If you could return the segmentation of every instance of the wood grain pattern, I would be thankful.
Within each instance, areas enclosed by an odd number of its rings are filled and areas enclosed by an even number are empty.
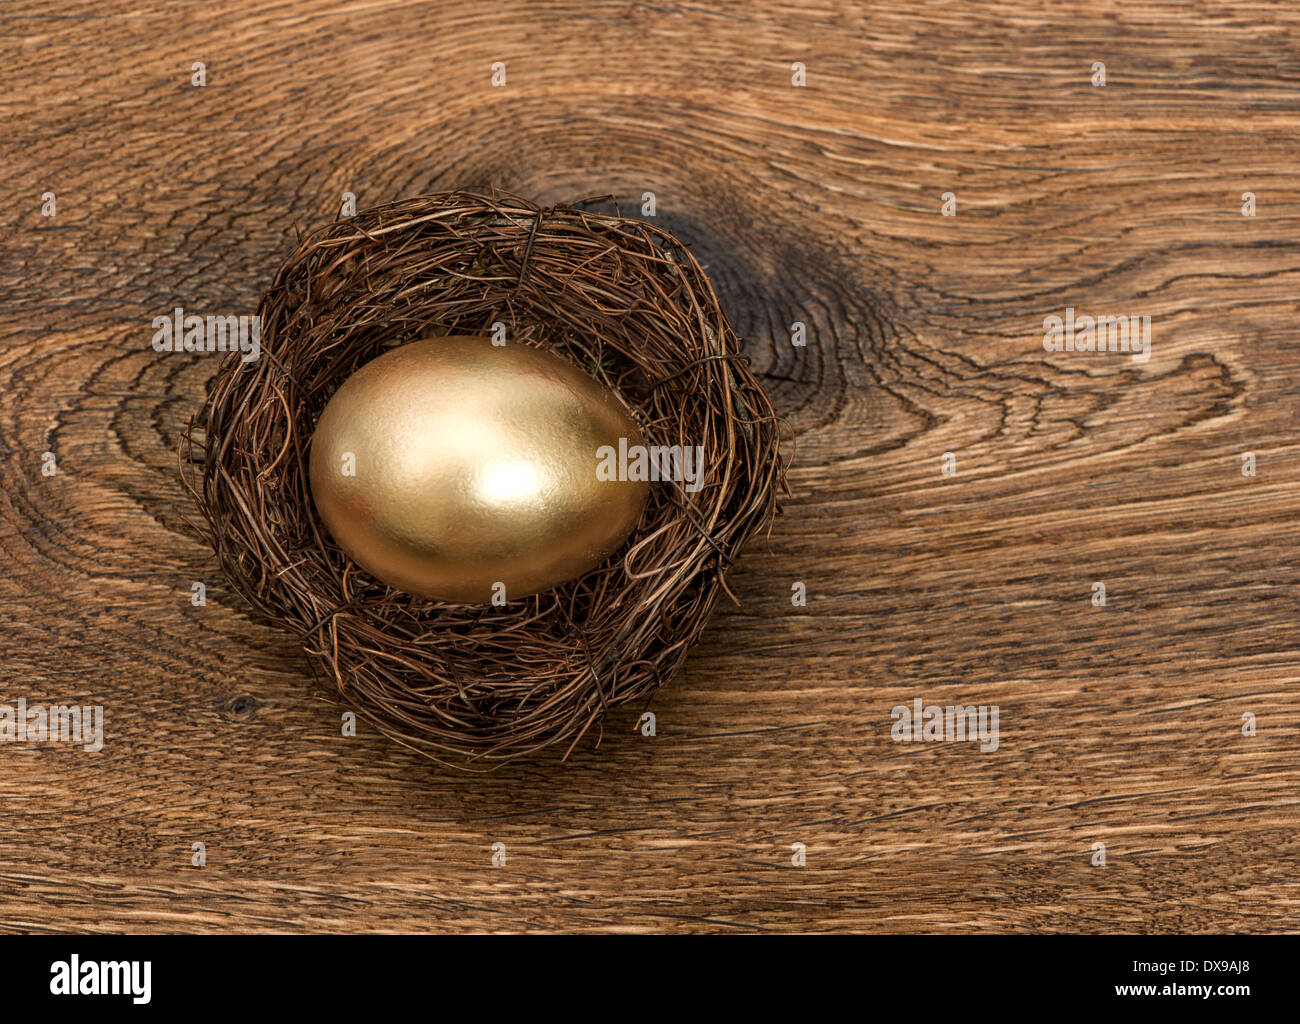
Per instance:
[[[0,701],[103,704],[107,737],[99,755],[65,744],[0,744],[0,929],[8,931],[782,931],[1300,931],[1300,683],[1297,442],[1300,16],[1292,4],[765,3],[345,3],[20,3],[0,12],[0,150],[10,199],[0,209]],[[798,441],[786,516],[728,577],[744,606],[721,610],[680,677],[657,699],[658,736],[640,736],[635,709],[611,717],[600,745],[469,779],[427,764],[371,734],[342,738],[338,709],[309,697],[306,664],[291,637],[252,622],[187,529],[174,449],[215,361],[152,352],[150,319],[173,309],[250,313],[299,228],[333,216],[345,190],[364,206],[421,192],[491,183],[548,202],[613,191],[631,208],[654,190],[660,223],[692,242]],[[1065,310],[1152,316],[1151,361],[1042,350],[1042,318]],[[892,742],[891,708],[914,699],[999,705],[1001,745]],[[807,583],[808,607],[791,607],[792,582]],[[807,347],[790,346],[794,320],[808,324]],[[791,86],[791,62],[806,62],[807,87]],[[194,580],[208,585],[207,607],[189,603]],[[192,62],[206,61],[207,86],[190,85]],[[207,866],[191,867],[191,843],[206,843]],[[1106,62],[1107,86],[1090,85],[1093,61]],[[491,86],[492,62],[506,62],[507,85]],[[41,476],[43,452],[56,453],[59,474]],[[939,215],[945,191],[957,195],[957,216]]]

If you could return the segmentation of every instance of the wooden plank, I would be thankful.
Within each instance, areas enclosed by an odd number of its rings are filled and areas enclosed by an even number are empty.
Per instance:
[[[0,929],[8,931],[872,930],[893,931],[1299,931],[1300,645],[1297,641],[1300,349],[1297,328],[1298,14],[1293,5],[938,3],[481,4],[83,3],[11,3],[0,34],[0,155],[7,171],[0,267],[0,702],[103,705],[105,747],[0,743]],[[722,608],[680,677],[656,700],[657,736],[640,736],[634,708],[611,715],[600,744],[470,778],[430,765],[372,734],[340,736],[339,709],[310,697],[306,662],[291,637],[252,621],[185,526],[175,444],[216,362],[150,350],[151,319],[174,308],[250,312],[300,229],[332,217],[346,190],[364,206],[426,191],[491,183],[548,202],[613,191],[631,209],[653,190],[659,222],[693,244],[798,442],[786,515],[728,577],[743,606]],[[1065,312],[1151,317],[1151,357],[1043,350],[1043,320]],[[891,710],[923,702],[999,706],[999,744],[893,742]],[[190,605],[191,582],[208,585],[207,607]],[[792,322],[807,324],[807,346],[791,346]],[[206,62],[206,86],[191,86],[192,62]]]

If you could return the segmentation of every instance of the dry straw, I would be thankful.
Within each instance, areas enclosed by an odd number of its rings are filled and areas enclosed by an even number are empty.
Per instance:
[[[299,634],[340,700],[401,743],[444,763],[479,770],[558,742],[568,752],[613,706],[647,700],[674,674],[725,589],[724,575],[748,537],[770,524],[785,477],[779,454],[780,424],[698,262],[674,236],[644,222],[567,206],[542,209],[511,194],[442,193],[383,205],[328,225],[302,240],[261,301],[261,358],[249,364],[228,356],[181,442],[181,473],[203,516],[200,526],[235,590],[262,614]],[[374,580],[347,557],[324,530],[310,496],[307,469],[313,427],[330,396],[358,367],[434,325],[448,333],[489,334],[503,322],[509,343],[551,348],[614,388],[631,410],[650,445],[703,445],[706,466],[703,487],[691,493],[673,481],[655,484],[639,527],[607,563],[551,591],[499,607],[455,605],[415,598]]]

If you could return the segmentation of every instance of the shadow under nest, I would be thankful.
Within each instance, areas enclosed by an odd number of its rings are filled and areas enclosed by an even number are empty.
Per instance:
[[[612,706],[648,699],[675,673],[725,588],[724,575],[748,538],[771,523],[784,484],[779,422],[699,264],[675,237],[646,223],[562,205],[544,210],[512,194],[443,193],[385,204],[328,225],[306,237],[282,267],[261,302],[261,358],[245,363],[233,352],[210,383],[206,402],[185,430],[180,449],[182,477],[202,516],[197,528],[213,548],[233,588],[263,616],[297,634],[340,700],[403,745],[453,767],[482,769],[554,744],[566,744],[565,757]],[[552,349],[619,394],[651,446],[702,445],[705,462],[702,486],[691,494],[673,480],[654,484],[638,527],[608,562],[552,590],[498,607],[451,604],[413,597],[375,580],[348,558],[324,530],[311,498],[307,468],[313,426],[336,389],[361,365],[433,326],[449,334],[490,334],[503,324],[508,342]]]

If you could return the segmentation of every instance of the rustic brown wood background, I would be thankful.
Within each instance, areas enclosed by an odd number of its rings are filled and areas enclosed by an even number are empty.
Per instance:
[[[1300,331],[1300,10],[1278,3],[578,3],[60,3],[18,0],[0,13],[0,153],[8,199],[0,208],[0,701],[104,704],[107,738],[99,755],[65,744],[0,744],[0,931],[181,931],[1300,931],[1300,563]],[[152,352],[150,319],[170,311],[251,312],[299,228],[333,217],[346,190],[363,206],[423,192],[492,183],[547,202],[613,191],[633,210],[653,190],[660,223],[693,243],[798,441],[786,515],[729,577],[744,605],[722,608],[682,674],[657,700],[658,736],[640,736],[633,708],[611,716],[600,744],[471,778],[426,763],[370,732],[344,739],[338,709],[309,696],[307,665],[291,637],[252,622],[185,525],[175,446],[216,360]],[[1042,318],[1065,309],[1152,316],[1152,359],[1043,352]],[[890,709],[914,699],[1000,706],[1001,746],[892,742]],[[808,346],[791,347],[792,322],[807,323]],[[208,606],[190,605],[194,580],[207,582]],[[793,582],[807,584],[807,607],[791,606]],[[41,476],[43,452],[56,453],[58,476]]]

